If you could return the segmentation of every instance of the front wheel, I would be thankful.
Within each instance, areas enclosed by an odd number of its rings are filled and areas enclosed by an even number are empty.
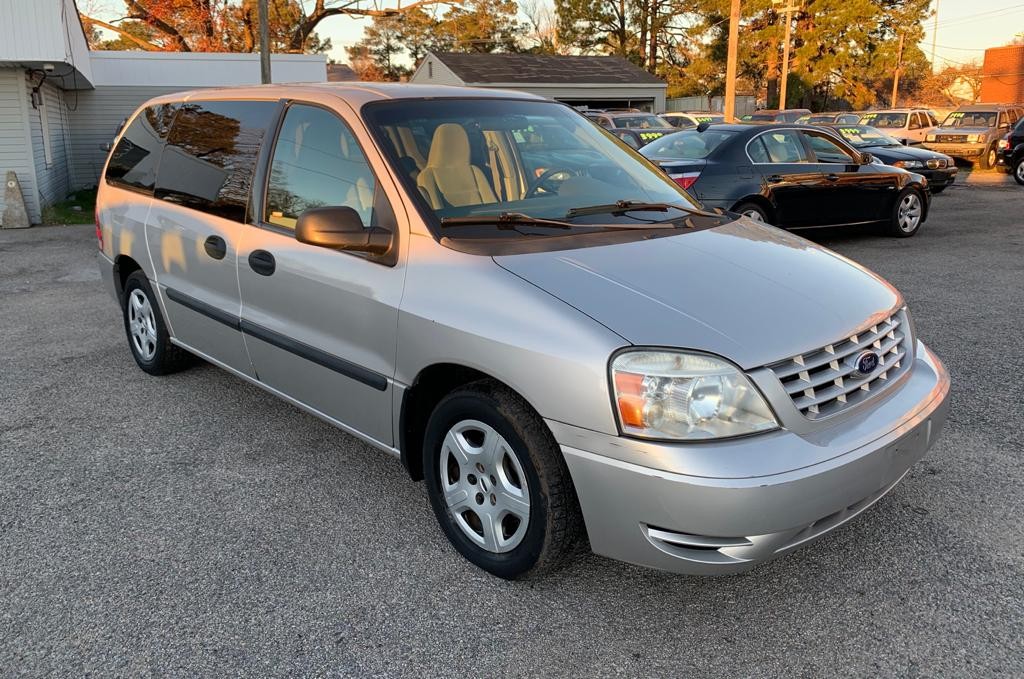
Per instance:
[[[982,157],[979,163],[980,169],[987,170],[996,167],[997,159],[997,150],[995,144],[994,146],[989,147]]]
[[[887,231],[890,236],[903,238],[915,235],[921,224],[924,214],[924,206],[922,197],[918,189],[908,188],[898,195]]]
[[[1013,176],[1016,182],[1020,185],[1024,185],[1024,155],[1018,159],[1013,167]]]
[[[423,466],[428,495],[439,524],[453,546],[472,563],[498,577],[512,579],[535,577],[564,565],[577,552],[585,533],[574,487],[558,445],[542,420],[521,397],[495,381],[484,380],[462,387],[442,399],[430,417],[424,441]]]

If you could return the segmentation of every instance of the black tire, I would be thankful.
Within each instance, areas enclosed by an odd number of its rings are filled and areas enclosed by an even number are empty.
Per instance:
[[[1012,175],[1015,181],[1020,185],[1024,185],[1024,155],[1012,165]]]
[[[766,210],[758,204],[753,202],[748,201],[737,204],[733,209],[732,212],[743,215],[745,214],[751,218],[766,224],[771,224]],[[754,217],[755,213],[759,217]]]
[[[541,419],[521,397],[494,380],[481,380],[462,387],[443,398],[430,416],[424,439],[423,462],[424,476],[431,505],[443,531],[453,545],[465,558],[485,571],[505,579],[535,578],[564,566],[579,554],[585,542],[585,530],[576,492],[562,454],[551,433]],[[505,440],[525,475],[530,505],[524,534],[515,546],[504,552],[489,551],[471,540],[459,524],[444,498],[440,465],[445,437],[457,424],[471,419],[489,426]],[[466,502],[472,506],[459,513],[464,522],[473,516],[472,503],[480,500],[477,495]],[[457,479],[448,478],[445,483],[462,482],[458,476],[473,468],[456,466]],[[494,478],[488,469],[479,479]],[[453,474],[449,458],[447,475]],[[474,474],[467,473],[467,483]]]
[[[139,367],[150,375],[165,375],[180,371],[194,364],[196,358],[183,349],[170,342],[166,324],[162,316],[158,302],[144,273],[140,270],[129,275],[126,281],[122,298],[122,306],[124,325],[129,347]],[[152,322],[152,340],[142,349],[133,334],[133,319],[132,304],[137,295],[143,295],[148,303]],[[150,345],[152,346],[152,353],[147,355]]]
[[[891,216],[886,228],[887,235],[900,238],[905,238],[914,236],[919,230],[925,215],[925,207],[924,198],[920,191],[914,188],[906,188],[898,194],[893,206]],[[918,216],[916,223],[909,229],[902,225],[901,216],[901,207],[908,196],[912,196],[916,198],[917,202]]]
[[[991,145],[980,158],[978,163],[980,170],[988,170],[993,168],[996,166],[997,152],[996,145]]]

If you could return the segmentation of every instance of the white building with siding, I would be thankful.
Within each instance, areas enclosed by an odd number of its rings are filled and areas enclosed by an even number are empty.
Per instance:
[[[16,173],[31,222],[39,223],[45,206],[64,200],[70,192],[96,184],[107,153],[105,149],[123,119],[149,98],[171,92],[204,87],[257,84],[260,80],[259,54],[89,51],[74,0],[0,0],[0,181],[10,169]],[[323,55],[279,54],[272,57],[273,82],[322,82],[326,80],[326,61]],[[4,210],[4,191],[0,187],[0,227]]]

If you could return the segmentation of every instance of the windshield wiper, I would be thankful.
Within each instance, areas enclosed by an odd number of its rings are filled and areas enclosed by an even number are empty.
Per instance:
[[[600,214],[622,214],[635,211],[655,211],[666,212],[671,209],[692,214],[714,217],[718,217],[722,215],[692,208],[688,208],[669,203],[657,202],[646,202],[626,200],[620,200],[613,203],[573,208],[567,211],[566,218]]]
[[[576,225],[563,221],[532,217],[523,213],[505,212],[497,215],[472,215],[453,217],[441,217],[440,222],[442,228],[472,225],[496,225],[500,228],[512,228],[523,225],[535,225],[566,229],[573,229]]]
[[[495,225],[500,229],[514,230],[521,226],[543,226],[562,229],[571,229],[588,228],[612,230],[645,229],[673,229],[678,227],[670,223],[630,224],[593,224],[585,223],[577,224],[556,220],[532,217],[522,213],[507,212],[497,215],[483,215],[475,216],[471,215],[455,217],[441,217],[440,224],[442,228],[447,228],[471,225]]]

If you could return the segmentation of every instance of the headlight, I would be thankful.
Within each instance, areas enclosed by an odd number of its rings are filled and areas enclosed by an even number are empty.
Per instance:
[[[967,141],[970,142],[982,143],[986,142],[987,138],[987,134],[981,133],[983,134],[971,134],[967,136]]]
[[[926,137],[926,141],[932,142],[936,141],[936,137],[937,138],[935,134],[927,134]]]
[[[730,437],[777,429],[778,423],[761,394],[737,368],[724,360],[708,355],[666,350],[636,350],[622,353],[612,361],[611,370],[615,403],[623,433],[643,438],[693,440]]]
[[[893,163],[893,166],[906,169],[922,168],[925,166],[924,163],[920,161],[909,160],[907,161],[897,161]]]

